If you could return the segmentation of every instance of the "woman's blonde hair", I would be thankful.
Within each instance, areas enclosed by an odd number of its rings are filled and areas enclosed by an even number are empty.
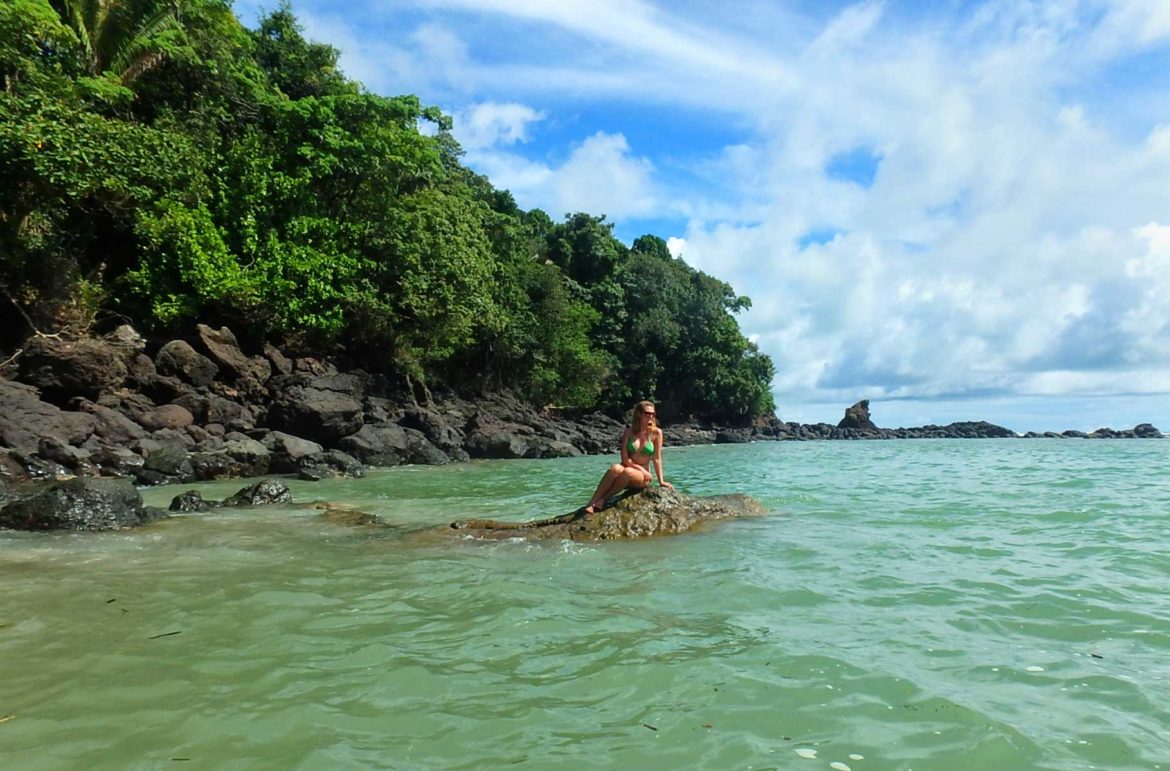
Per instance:
[[[644,400],[637,403],[634,407],[631,414],[630,424],[631,430],[636,432],[639,428],[638,423],[638,416],[648,408],[655,409],[655,404],[649,400]],[[652,426],[656,421],[653,416],[650,421]]]

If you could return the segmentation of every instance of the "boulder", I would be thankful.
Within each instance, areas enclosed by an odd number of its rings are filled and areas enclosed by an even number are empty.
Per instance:
[[[735,517],[760,516],[766,513],[761,503],[745,495],[732,495],[698,498],[663,488],[653,488],[640,492],[628,491],[608,501],[605,508],[590,514],[581,509],[572,513],[548,519],[519,523],[494,520],[468,520],[455,522],[445,529],[446,533],[490,539],[522,538],[527,539],[565,539],[583,541],[637,538],[686,532],[705,522]]]
[[[261,442],[245,437],[227,439],[224,444],[223,451],[241,464],[243,471],[242,476],[258,476],[268,473],[270,460],[270,454],[268,450]]]
[[[295,473],[299,468],[298,462],[301,457],[322,452],[323,448],[320,444],[278,431],[271,431],[263,437],[262,444],[270,451],[270,470],[280,473]]]
[[[291,374],[293,370],[293,363],[276,347],[269,343],[265,343],[262,350],[264,356],[271,365],[276,374],[287,375]]]
[[[121,529],[144,524],[159,516],[160,511],[143,507],[141,495],[130,481],[121,479],[99,479],[78,478],[59,482],[54,482],[31,494],[11,501],[0,511],[0,526],[23,530],[75,530],[96,531]]]
[[[261,357],[250,357],[243,353],[234,334],[226,327],[216,330],[204,324],[197,324],[196,329],[199,341],[207,355],[244,390],[251,393],[259,392],[272,373],[272,366],[267,358]]]
[[[359,431],[340,440],[337,447],[369,465],[386,467],[404,464],[441,465],[449,462],[449,456],[433,444],[418,430],[391,423],[376,425],[363,425]]]
[[[199,481],[242,477],[247,475],[248,466],[225,452],[221,451],[197,451],[189,454],[188,459],[192,467],[193,481]]]
[[[216,501],[209,501],[203,498],[199,491],[191,490],[180,494],[174,497],[170,503],[169,510],[185,513],[202,512],[210,510],[218,507],[222,504]]]
[[[155,431],[162,429],[182,429],[194,424],[194,417],[190,411],[181,405],[171,403],[159,406],[140,414],[137,421],[148,430]]]
[[[93,415],[71,411],[65,411],[40,399],[36,389],[31,386],[0,378],[0,445],[31,455],[38,452],[41,438],[54,438],[61,444],[79,445],[93,434],[97,421]]]
[[[144,467],[144,458],[127,448],[119,446],[106,446],[92,454],[92,461],[101,467],[104,472],[109,475],[128,477],[135,477]]]
[[[1143,423],[1137,425],[1132,429],[1133,435],[1137,438],[1164,438],[1161,431],[1149,423]]]
[[[156,472],[161,475],[183,481],[193,480],[195,476],[194,469],[185,450],[177,446],[167,446],[145,455],[143,468],[148,471]]]
[[[875,431],[879,428],[870,420],[869,405],[869,400],[861,400],[850,407],[846,409],[843,419],[837,424],[837,428],[846,429],[868,430]]]
[[[77,410],[95,417],[94,434],[104,440],[118,444],[129,444],[146,436],[146,430],[117,410],[85,399],[81,399],[76,402]]]
[[[300,478],[309,481],[319,481],[323,479],[345,477],[360,478],[365,476],[365,468],[357,459],[339,450],[327,450],[322,452],[304,456],[298,459],[298,473]]]
[[[234,507],[292,503],[293,499],[289,489],[285,483],[278,480],[266,479],[242,489],[235,494],[225,499],[221,505],[227,507]]]
[[[34,337],[26,341],[23,353],[19,361],[19,379],[40,389],[44,399],[59,405],[66,405],[71,398],[78,396],[95,399],[102,393],[120,387],[126,379],[127,369],[123,352],[102,340],[92,339],[69,341],[45,337]]]
[[[219,368],[214,361],[199,353],[187,342],[180,340],[174,340],[165,344],[158,352],[155,358],[155,368],[160,375],[176,377],[195,386],[207,386],[219,375]]]
[[[364,381],[357,374],[311,375],[297,373],[276,378],[269,384],[274,394],[263,421],[267,427],[311,440],[327,446],[335,445],[339,439],[359,431],[363,424],[363,409]]]

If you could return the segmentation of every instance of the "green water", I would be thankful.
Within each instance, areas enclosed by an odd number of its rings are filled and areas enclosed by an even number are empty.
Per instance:
[[[667,473],[686,493],[748,492],[765,502],[770,517],[719,524],[703,533],[632,543],[437,542],[416,536],[421,528],[471,516],[536,517],[584,503],[607,460],[504,461],[378,471],[365,480],[290,484],[297,499],[344,501],[400,527],[378,531],[323,523],[312,508],[229,510],[173,518],[134,532],[93,535],[0,534],[0,769],[437,769],[522,768],[1051,769],[1170,767],[1170,480],[1170,442],[1021,440],[786,443],[667,449]],[[164,504],[183,487],[146,491],[147,502]],[[234,493],[238,482],[200,486],[206,496]]]

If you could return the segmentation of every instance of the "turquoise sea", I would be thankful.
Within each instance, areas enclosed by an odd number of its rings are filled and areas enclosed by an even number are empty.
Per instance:
[[[767,504],[769,517],[721,523],[699,533],[647,541],[600,544],[440,541],[419,532],[470,515],[522,519],[569,511],[585,501],[608,459],[500,461],[380,470],[361,480],[290,484],[297,499],[345,502],[396,526],[376,530],[325,523],[311,508],[236,509],[176,517],[135,531],[95,535],[0,533],[0,769],[415,769],[548,768],[853,769],[1156,769],[1170,765],[1170,441],[924,440],[914,441],[779,443],[666,449],[667,477],[688,493],[747,492]],[[206,496],[223,497],[242,486],[239,480],[198,486]],[[182,487],[145,490],[148,503],[165,505]]]

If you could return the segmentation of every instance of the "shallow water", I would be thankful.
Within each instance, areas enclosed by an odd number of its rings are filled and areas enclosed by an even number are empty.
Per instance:
[[[517,765],[528,768],[1060,769],[1170,767],[1170,560],[1166,547],[1170,507],[1170,441],[937,441],[790,443],[667,449],[667,472],[681,490],[696,494],[747,491],[771,509],[766,518],[722,523],[700,533],[643,542],[597,544],[435,541],[418,532],[465,516],[528,518],[571,510],[586,499],[606,460],[501,461],[379,471],[362,480],[291,484],[296,499],[343,501],[396,526],[383,530],[327,524],[311,508],[283,507],[180,516],[131,532],[92,535],[0,533],[0,769],[473,769]],[[239,481],[198,486],[207,497],[228,495],[242,485]],[[146,490],[148,503],[164,504],[184,487]]]

